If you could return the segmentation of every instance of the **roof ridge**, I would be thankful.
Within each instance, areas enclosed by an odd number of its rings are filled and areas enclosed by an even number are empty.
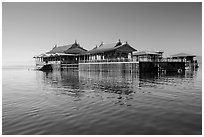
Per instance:
[[[116,42],[112,43],[103,43],[101,46],[105,45],[116,44],[118,43]],[[99,45],[99,47],[100,47],[100,46]]]

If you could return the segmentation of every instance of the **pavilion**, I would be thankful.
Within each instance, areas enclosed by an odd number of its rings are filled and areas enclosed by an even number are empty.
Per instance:
[[[163,55],[163,51],[141,51],[139,52],[134,52],[133,55],[133,61],[149,61],[153,62],[161,60]]]
[[[44,64],[58,64],[62,63],[67,64],[71,64],[78,63],[80,56],[81,55],[87,52],[87,50],[83,48],[75,41],[75,43],[69,45],[59,46],[55,45],[54,48],[47,52],[34,57],[36,60],[36,65],[39,64],[39,65],[43,63]]]
[[[104,44],[103,42],[98,46],[95,47],[91,50],[86,53],[86,56],[88,56],[88,60],[91,61],[95,61],[112,60],[120,60],[131,59],[133,51],[138,51],[132,47],[127,43],[129,42],[123,43],[121,42],[119,38],[119,41],[115,43],[108,44]]]
[[[194,61],[194,57],[196,57],[196,56],[191,54],[185,53],[180,53],[172,55],[171,54],[171,58],[176,59],[180,59],[185,62],[189,62],[193,63]]]

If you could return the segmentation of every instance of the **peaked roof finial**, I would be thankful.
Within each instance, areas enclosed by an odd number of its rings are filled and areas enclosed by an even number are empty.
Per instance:
[[[97,44],[93,49],[94,49],[98,48]]]
[[[120,38],[116,44],[116,46],[118,46],[122,44]]]
[[[75,40],[75,44],[77,44],[77,40]]]
[[[126,43],[127,44],[128,44],[127,40]]]
[[[100,45],[100,46],[104,44],[103,41],[102,41]]]

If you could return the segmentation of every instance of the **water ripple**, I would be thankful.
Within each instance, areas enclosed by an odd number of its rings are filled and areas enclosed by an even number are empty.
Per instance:
[[[195,72],[189,72],[184,75],[156,75],[125,73],[92,72],[60,71],[47,72],[19,70],[4,70],[3,74],[2,111],[2,126],[3,134],[84,134],[102,134],[100,135],[124,134],[201,134],[202,128],[202,79],[200,76],[201,71]],[[13,78],[18,78],[18,81],[13,80]]]

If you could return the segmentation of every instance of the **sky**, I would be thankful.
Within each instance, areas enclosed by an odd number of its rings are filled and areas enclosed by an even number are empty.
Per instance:
[[[26,3],[21,2],[17,3],[8,2],[2,2],[2,66],[15,65],[34,65],[34,61],[33,56],[41,54],[52,49],[56,43],[59,46],[74,43],[75,39],[85,49],[89,50],[100,44],[103,40],[104,43],[113,43],[118,41],[119,38],[122,42],[128,42],[133,47],[139,51],[146,50],[164,50],[164,56],[168,56],[181,52],[193,54],[201,56],[202,54],[202,2],[188,3],[167,3],[151,2],[141,3],[137,2],[129,3],[122,2],[114,3],[69,3],[71,2],[59,3],[55,2],[35,3],[30,2]]]

